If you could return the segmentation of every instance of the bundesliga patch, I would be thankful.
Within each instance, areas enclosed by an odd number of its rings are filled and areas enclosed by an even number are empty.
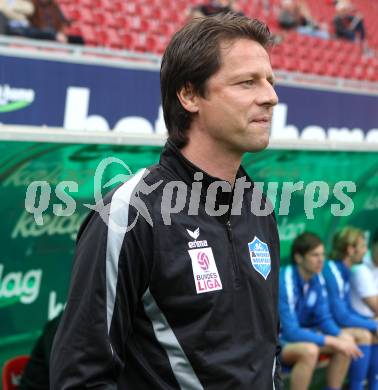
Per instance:
[[[222,289],[222,285],[221,281],[213,254],[212,249],[209,247],[205,248],[195,249],[188,250],[192,263],[192,267],[193,271],[194,281],[196,288],[197,294],[210,292]]]
[[[265,278],[266,280],[271,270],[271,260],[268,245],[255,236],[252,242],[248,243],[249,252],[252,264],[255,270]]]

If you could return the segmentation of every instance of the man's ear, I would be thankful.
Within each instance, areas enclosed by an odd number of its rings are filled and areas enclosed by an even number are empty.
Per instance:
[[[177,91],[177,96],[181,104],[185,110],[192,113],[196,113],[199,111],[198,104],[198,97],[191,83],[186,83],[181,89]]]
[[[295,255],[294,253],[294,261],[296,265],[298,265],[302,263],[303,258],[300,254],[296,253]]]

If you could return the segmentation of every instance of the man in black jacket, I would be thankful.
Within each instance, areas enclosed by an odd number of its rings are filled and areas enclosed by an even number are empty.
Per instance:
[[[260,22],[238,15],[226,14],[192,21],[173,37],[163,57],[161,68],[161,87],[164,117],[170,135],[158,164],[140,171],[131,179],[106,196],[102,205],[88,216],[79,233],[76,255],[67,305],[54,342],[51,361],[51,388],[59,390],[83,388],[110,389],[262,389],[281,389],[277,360],[279,243],[275,218],[271,206],[257,189],[240,166],[243,153],[262,150],[268,145],[272,108],[277,102],[272,71],[267,51],[271,38],[268,28]]]

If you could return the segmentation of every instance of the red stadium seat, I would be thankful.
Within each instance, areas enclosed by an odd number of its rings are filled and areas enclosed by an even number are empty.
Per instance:
[[[356,79],[361,80],[367,79],[366,71],[364,67],[360,65],[357,65],[353,70],[352,77]]]
[[[368,81],[377,82],[378,80],[378,67],[372,66],[374,65],[369,65],[366,69],[366,78]]]
[[[97,34],[98,38],[98,42],[103,46],[112,48],[116,48],[118,49],[123,47],[122,39],[121,38],[116,30],[108,28],[107,28],[100,30]]]
[[[283,69],[290,71],[296,71],[297,69],[297,60],[292,57],[284,57],[283,59],[282,66],[283,64]]]
[[[351,65],[347,64],[341,64],[339,70],[340,68],[338,76],[347,79],[352,78],[353,74],[353,68]]]
[[[340,65],[335,63],[327,63],[325,67],[325,74],[328,76],[336,77],[339,75],[340,71]]]
[[[70,14],[69,16],[74,20],[87,24],[95,24],[94,18],[91,9],[87,8],[76,7],[71,9]]]
[[[130,32],[126,32],[128,33],[123,34],[122,38],[121,36],[122,44],[123,48],[129,50],[133,50],[136,42],[137,38],[136,39],[137,34]]]
[[[173,35],[176,30],[174,25],[170,23],[166,22],[160,22],[160,23],[157,28],[157,32],[165,36],[170,37]]]
[[[2,371],[2,390],[16,390],[19,388],[19,384],[22,373],[26,365],[30,358],[30,357],[26,355],[22,355],[13,358],[7,361],[4,365]]]
[[[320,61],[318,62],[314,62],[312,66],[312,69],[315,74],[320,75],[325,75],[326,73],[326,64],[324,62],[320,62]]]
[[[146,44],[145,46],[147,51],[152,53],[161,54],[163,53],[166,45],[164,44],[160,38],[160,36],[152,35],[151,34],[146,37]]]
[[[94,12],[93,17],[94,20],[96,25],[100,25],[111,28],[118,28],[123,27],[122,24],[122,20],[119,18],[115,17],[112,13],[108,12],[105,12],[101,10],[98,10]]]
[[[88,45],[92,46],[96,46],[98,43],[98,38],[94,28],[92,26],[88,25],[80,25],[81,34],[80,34],[83,38],[85,43]]]

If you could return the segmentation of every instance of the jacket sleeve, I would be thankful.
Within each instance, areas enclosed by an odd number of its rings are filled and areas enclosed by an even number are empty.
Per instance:
[[[117,389],[117,380],[124,366],[124,351],[132,326],[132,321],[137,308],[137,303],[147,286],[150,256],[149,251],[151,240],[151,228],[141,216],[131,231],[125,232],[125,221],[135,221],[139,214],[130,206],[122,205],[127,212],[117,219],[107,220],[104,213],[92,212],[80,229],[67,304],[54,341],[50,362],[50,389],[57,390],[92,388],[108,390]]]
[[[281,351],[281,347],[279,343],[278,342],[276,349],[275,367],[273,380],[274,384],[274,389],[277,390],[283,390],[284,388],[283,380],[282,375],[282,370],[280,358]],[[279,332],[280,325],[279,323],[278,326],[278,330]]]
[[[374,332],[377,330],[378,324],[376,321],[367,319],[357,315],[350,311],[348,304],[348,297],[343,290],[343,286],[339,284],[343,284],[343,280],[341,280],[341,276],[335,266],[331,266],[326,264],[322,273],[324,277],[328,295],[330,310],[335,320],[340,327],[355,327],[364,328]],[[340,281],[338,285],[337,277]]]
[[[319,285],[319,289],[318,300],[316,309],[317,317],[319,321],[319,327],[324,334],[328,335],[337,336],[340,334],[341,330],[336,323],[332,317],[329,307],[327,289],[326,291],[325,281],[322,275],[319,275],[318,278],[320,282]]]
[[[295,292],[291,272],[291,267],[286,267],[281,270],[280,285],[280,292],[279,307],[281,322],[282,335],[285,340],[289,342],[311,342],[323,347],[326,338],[322,335],[300,326],[295,309],[294,297]]]

